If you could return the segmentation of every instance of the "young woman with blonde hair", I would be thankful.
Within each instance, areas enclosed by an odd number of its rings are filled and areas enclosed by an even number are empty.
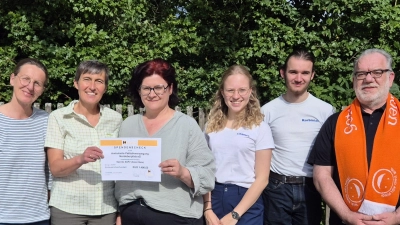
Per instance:
[[[262,199],[260,195],[268,183],[269,171],[272,151],[274,144],[270,128],[263,120],[263,115],[260,110],[260,106],[254,82],[248,70],[244,66],[234,65],[224,72],[218,91],[216,92],[205,133],[210,148],[215,156],[216,169],[216,185],[213,191],[203,196],[204,203],[204,214],[208,225],[227,224],[263,225],[263,212],[264,208]]]

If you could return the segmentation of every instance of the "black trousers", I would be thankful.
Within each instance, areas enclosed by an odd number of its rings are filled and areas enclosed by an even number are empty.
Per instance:
[[[160,225],[164,224],[173,225],[203,225],[203,217],[198,219],[194,218],[190,218],[182,217],[177,215],[156,210],[146,205],[143,200],[137,200],[135,202],[120,206],[119,210],[120,210],[121,219],[122,225]]]

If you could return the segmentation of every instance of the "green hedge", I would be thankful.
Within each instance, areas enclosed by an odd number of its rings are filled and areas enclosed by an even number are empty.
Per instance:
[[[276,97],[285,90],[283,82],[278,75],[278,68],[293,47],[302,46],[311,49],[317,58],[316,68],[317,76],[310,88],[310,92],[318,97],[331,103],[338,109],[350,103],[354,96],[351,81],[352,62],[359,53],[368,48],[382,48],[392,54],[396,66],[398,64],[399,42],[400,11],[396,1],[380,0],[347,0],[339,1],[317,0],[312,1],[280,0],[157,0],[153,1],[139,0],[4,0],[0,2],[0,66],[1,70],[0,101],[8,101],[12,95],[9,85],[9,76],[17,60],[26,57],[34,57],[43,61],[49,69],[51,80],[50,84],[40,101],[45,102],[68,102],[78,96],[72,84],[76,66],[84,59],[97,59],[108,64],[112,71],[108,92],[103,101],[109,104],[125,104],[130,101],[125,95],[125,88],[132,70],[138,63],[157,57],[161,57],[173,63],[177,70],[179,83],[179,94],[182,100],[181,106],[207,107],[212,95],[215,91],[222,71],[232,64],[243,64],[249,67],[257,82],[261,102],[264,103]],[[392,91],[399,97],[399,90],[397,84]]]

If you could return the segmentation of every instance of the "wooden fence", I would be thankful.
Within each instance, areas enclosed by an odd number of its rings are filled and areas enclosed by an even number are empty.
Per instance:
[[[202,108],[198,108],[198,112],[195,112],[196,116],[196,120],[198,123],[201,129],[204,130],[205,123],[207,118],[206,114],[206,110]],[[126,108],[121,104],[116,104],[114,109],[122,115],[126,112],[122,109]],[[129,116],[134,115],[134,109],[133,105],[128,105],[126,106],[127,114],[125,115]],[[53,108],[54,108],[52,103],[45,103],[44,106],[44,110],[49,113],[51,112]],[[193,117],[194,112],[193,111],[193,106],[187,106],[186,109],[186,114],[192,117]],[[57,103],[55,108],[59,109],[60,108],[64,107],[64,103]],[[41,107],[40,103],[33,103],[34,107],[40,109]],[[182,108],[176,105],[175,110],[178,111],[182,112]],[[142,114],[146,110],[143,108],[139,108],[139,113]],[[110,108],[110,104],[105,104],[103,105]],[[4,104],[4,102],[0,102],[0,106]]]
[[[202,108],[198,108],[198,112],[197,121],[201,129],[204,130],[204,128],[206,121],[207,117],[206,116],[206,110]],[[122,104],[116,104],[114,109],[122,115],[124,114],[123,108],[124,108]],[[134,115],[134,109],[133,105],[127,105],[126,110],[127,108],[127,115],[129,116]],[[45,111],[49,113],[52,111],[52,103],[45,103],[44,108]],[[186,107],[186,114],[192,117],[193,117],[193,106],[190,106]],[[329,213],[330,209],[327,205],[325,209],[326,213],[325,224],[329,224]],[[57,103],[56,106],[57,109],[64,107],[64,103]],[[139,113],[142,114],[146,110],[143,108],[139,108]],[[40,109],[40,103],[34,103],[34,107],[35,107]],[[176,111],[182,111],[181,107],[177,106],[175,108]],[[110,108],[110,104],[105,104],[103,105]],[[0,102],[0,106],[4,104],[4,102]],[[346,106],[343,106],[342,108],[342,109]]]

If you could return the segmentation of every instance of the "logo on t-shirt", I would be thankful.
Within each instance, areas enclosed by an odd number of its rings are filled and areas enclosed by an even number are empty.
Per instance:
[[[246,136],[244,137],[249,137],[249,135],[247,134],[242,133],[238,132],[237,135]]]
[[[310,118],[304,118],[303,117],[302,122],[319,122],[319,120],[318,119]]]

